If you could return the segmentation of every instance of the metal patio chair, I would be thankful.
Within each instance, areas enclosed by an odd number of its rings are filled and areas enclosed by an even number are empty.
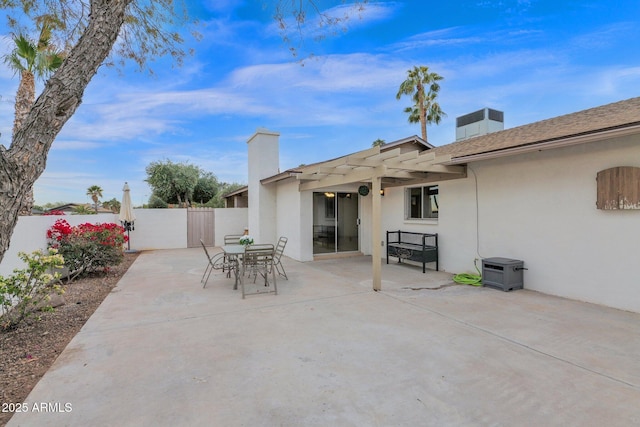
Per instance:
[[[224,244],[227,245],[236,244],[240,244],[239,241],[239,239],[244,235],[238,234],[240,235],[225,235],[224,238]]]
[[[210,255],[202,239],[200,239],[201,244],[207,258],[207,265],[201,279],[201,283],[203,283],[203,288],[205,288],[212,270],[214,269],[214,260]],[[206,279],[205,281],[205,277],[206,275]]]
[[[224,238],[224,245],[236,245],[240,244],[239,242],[240,238],[244,235],[239,234],[237,235],[225,235]],[[231,271],[227,269],[227,277],[230,277]],[[229,262],[229,261],[225,255],[224,260],[225,262]],[[225,271],[224,267],[223,269],[223,273]]]
[[[273,285],[273,291],[269,291],[277,295],[277,286],[274,265],[274,246],[271,244],[255,244],[247,247],[241,261],[242,269],[240,279],[243,300],[246,294],[244,285],[245,277],[249,278],[252,274],[254,277],[254,284],[258,274],[264,279],[264,286],[269,287]],[[272,283],[269,280],[269,275],[271,275]]]
[[[288,238],[281,235],[275,249],[274,259],[273,263],[278,274],[288,280],[285,270],[281,262],[281,258],[283,254]]]
[[[235,271],[238,275],[238,264],[237,259],[227,259],[223,253],[219,253],[212,256],[209,253],[202,239],[200,239],[201,244],[207,258],[208,263],[201,279],[201,283],[203,283],[203,288],[205,288],[211,273],[213,270],[217,270],[228,271],[227,277],[231,277],[230,276],[231,271]]]

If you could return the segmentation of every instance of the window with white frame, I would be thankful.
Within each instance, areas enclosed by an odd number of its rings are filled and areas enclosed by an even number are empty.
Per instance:
[[[405,191],[405,202],[406,206],[405,211],[405,219],[438,219],[438,188],[437,184],[432,186],[415,187],[407,188]]]

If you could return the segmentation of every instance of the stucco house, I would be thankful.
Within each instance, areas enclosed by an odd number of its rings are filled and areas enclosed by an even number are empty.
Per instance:
[[[240,188],[230,192],[224,195],[225,208],[244,208],[248,207],[248,190],[246,185]]]
[[[640,312],[640,283],[636,268],[640,255],[640,97],[626,100],[506,130],[500,130],[501,113],[486,109],[478,123],[469,115],[459,125],[456,142],[435,147],[415,136],[334,159],[279,172],[279,133],[260,128],[248,141],[248,226],[256,241],[276,241],[281,234],[289,238],[285,255],[300,261],[309,261],[327,254],[358,253],[372,256],[373,288],[381,288],[380,270],[385,254],[386,230],[400,230],[439,234],[439,270],[455,273],[474,272],[474,260],[492,257],[502,257],[523,260],[527,269],[524,273],[525,288],[559,296]]]

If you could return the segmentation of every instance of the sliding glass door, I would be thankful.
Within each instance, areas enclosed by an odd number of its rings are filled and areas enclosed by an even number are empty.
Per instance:
[[[358,251],[358,194],[346,192],[315,192],[313,196],[313,254]]]

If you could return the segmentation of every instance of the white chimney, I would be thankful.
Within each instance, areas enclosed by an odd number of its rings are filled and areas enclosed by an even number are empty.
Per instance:
[[[248,146],[248,202],[249,206],[248,223],[249,233],[256,243],[274,243],[276,238],[276,190],[275,186],[265,186],[260,183],[261,180],[279,173],[279,133],[262,128],[258,128],[255,134],[251,136],[247,142]]]

